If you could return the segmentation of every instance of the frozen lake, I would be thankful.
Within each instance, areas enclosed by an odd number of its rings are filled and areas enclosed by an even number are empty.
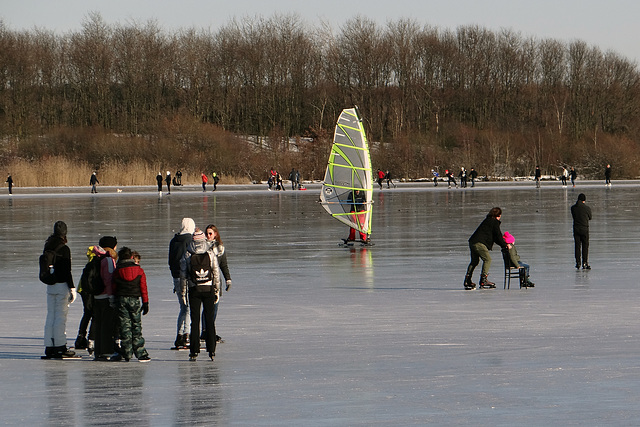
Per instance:
[[[14,196],[0,195],[0,273],[3,279],[0,300],[0,423],[11,425],[302,425],[637,425],[640,418],[639,306],[638,289],[640,226],[638,215],[640,187],[636,182],[617,183],[608,189],[600,182],[579,182],[577,188],[562,189],[559,183],[490,185],[485,183],[463,190],[425,184],[400,184],[394,189],[374,192],[373,248],[344,249],[336,244],[349,230],[328,216],[317,202],[319,186],[310,184],[307,191],[267,192],[264,186],[221,186],[217,192],[202,193],[197,187],[177,189],[161,198],[149,187],[89,194],[89,188],[37,194],[39,190],[14,189]],[[56,219],[68,223],[74,278],[79,281],[87,246],[96,243],[101,235],[117,235],[119,245],[139,250],[149,283],[150,313],[143,318],[143,332],[152,361],[148,364],[94,362],[83,350],[81,361],[43,361],[43,329],[46,312],[45,285],[37,281],[37,259]],[[216,223],[227,247],[233,285],[220,304],[217,329],[226,342],[217,347],[215,362],[188,362],[188,352],[171,351],[178,309],[166,260],[168,244],[185,216],[192,217],[200,227]],[[530,265],[534,289],[502,289],[503,270],[500,252],[494,248],[491,276],[498,289],[463,291],[462,283],[469,256],[467,240],[492,206],[503,208],[502,230],[514,234],[521,258]],[[575,271],[570,208],[582,191],[593,211],[589,271]],[[67,329],[68,345],[73,345],[82,311],[80,299],[70,307]]]

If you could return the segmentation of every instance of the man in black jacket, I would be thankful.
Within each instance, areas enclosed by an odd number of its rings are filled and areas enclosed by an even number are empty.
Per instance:
[[[189,318],[189,310],[186,281],[180,279],[180,261],[186,252],[187,246],[192,241],[192,235],[195,229],[195,224],[192,218],[183,218],[182,220],[180,233],[175,234],[169,245],[168,262],[173,280],[174,287],[174,291],[177,295],[180,307],[177,323],[177,336],[174,345],[175,349],[187,348],[187,343],[190,329]]]
[[[489,251],[492,250],[493,243],[499,244],[503,249],[508,247],[507,243],[504,241],[503,234],[500,229],[500,221],[502,212],[500,207],[494,207],[489,212],[486,217],[471,236],[469,240],[469,244],[471,256],[471,261],[468,267],[464,282],[464,288],[467,290],[475,289],[476,284],[472,282],[472,275],[481,258],[483,263],[479,286],[482,288],[495,288],[495,283],[489,282],[487,278],[491,262],[491,257]]]
[[[592,218],[591,208],[586,205],[586,197],[583,193],[579,194],[577,202],[571,207],[571,211],[573,219],[573,230],[575,249],[576,268],[591,269],[590,265],[588,263],[589,235],[589,222]]]

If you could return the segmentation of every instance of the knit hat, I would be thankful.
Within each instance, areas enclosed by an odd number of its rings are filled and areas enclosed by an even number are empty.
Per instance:
[[[195,241],[202,241],[206,240],[206,237],[203,231],[198,228],[197,227],[195,231],[193,234],[192,240]]]
[[[195,229],[195,223],[193,219],[186,217],[182,219],[181,228],[181,230],[179,234],[193,234],[193,233]]]
[[[61,221],[57,221],[54,225],[53,232],[54,235],[61,237],[66,237],[67,233],[67,226],[65,222]]]
[[[110,248],[114,250],[117,245],[117,240],[115,236],[103,236],[99,241],[99,245],[103,248]]]
[[[506,231],[503,236],[504,239],[507,244],[513,244],[515,241],[515,239],[513,235],[512,235],[507,231]]]
[[[580,193],[578,197],[578,201],[586,201],[586,197],[585,194],[581,193]]]

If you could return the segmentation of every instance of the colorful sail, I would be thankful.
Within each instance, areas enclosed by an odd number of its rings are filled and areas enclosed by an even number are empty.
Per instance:
[[[336,124],[333,143],[320,196],[320,201],[324,208],[336,219],[357,230],[370,235],[371,231],[372,197],[373,187],[371,163],[369,149],[364,129],[357,108],[344,109],[338,119]],[[358,215],[353,214],[354,199],[358,199],[359,194],[361,198],[357,204]]]

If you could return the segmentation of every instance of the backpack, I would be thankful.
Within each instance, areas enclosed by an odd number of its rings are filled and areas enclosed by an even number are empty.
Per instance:
[[[48,285],[52,285],[59,282],[55,273],[55,266],[57,258],[57,252],[60,248],[64,246],[64,243],[53,249],[45,249],[39,258],[39,277],[40,281]]]
[[[211,283],[206,283],[212,281],[213,277],[213,272],[211,266],[211,260],[208,253],[207,252],[200,254],[192,254],[190,258],[190,275],[191,281],[198,286],[203,285],[211,285]]]
[[[96,255],[86,264],[81,275],[80,284],[81,293],[88,295],[99,295],[104,292],[105,286],[100,273],[102,259],[107,255],[99,256]]]

